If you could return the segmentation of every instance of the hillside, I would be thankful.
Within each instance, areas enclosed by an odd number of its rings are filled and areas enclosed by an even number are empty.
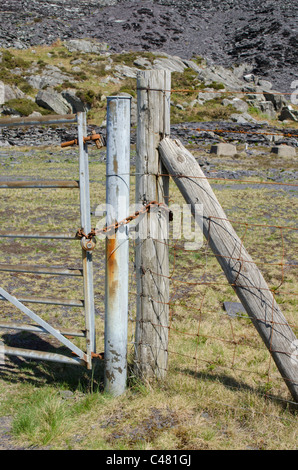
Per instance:
[[[172,0],[136,1],[108,0],[93,1],[49,0],[40,1],[16,0],[2,0],[0,7],[1,20],[0,39],[0,47],[15,47],[21,49],[25,47],[51,43],[58,39],[64,40],[74,38],[94,38],[107,43],[111,52],[146,50],[147,51],[159,50],[188,59],[197,54],[208,59],[210,63],[220,64],[228,67],[237,64],[248,63],[252,65],[253,72],[273,82],[275,88],[289,93],[291,83],[298,75],[296,55],[297,47],[297,0],[265,0],[261,2],[254,0],[248,2],[244,0]]]

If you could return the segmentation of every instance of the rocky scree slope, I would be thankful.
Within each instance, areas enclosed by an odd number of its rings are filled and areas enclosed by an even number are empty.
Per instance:
[[[298,110],[294,109],[284,95],[272,90],[272,83],[250,72],[252,67],[245,64],[227,69],[222,66],[208,65],[201,59],[191,60],[183,59],[163,52],[153,53],[142,52],[113,54],[104,51],[105,44],[93,40],[77,39],[65,41],[57,46],[42,48],[17,54],[7,50],[0,51],[0,113],[4,116],[24,116],[51,113],[64,114],[82,111],[90,111],[88,120],[99,124],[103,122],[105,115],[105,102],[107,94],[112,94],[124,92],[132,97],[132,125],[136,125],[136,75],[139,70],[150,69],[169,69],[172,73],[172,88],[190,88],[192,93],[173,93],[171,101],[171,118],[173,123],[196,121],[215,121],[224,120],[243,125],[249,124],[276,125],[278,121],[298,122]]]
[[[208,59],[210,63],[220,64],[226,67],[244,62],[253,65],[253,72],[270,80],[279,91],[289,92],[291,84],[298,76],[297,57],[297,22],[298,4],[297,0],[250,0],[167,0],[136,1],[116,0],[82,0],[74,2],[70,0],[1,0],[0,9],[1,20],[0,35],[0,47],[13,47],[22,48],[42,44],[50,44],[58,38],[65,40],[75,38],[95,38],[108,44],[110,52],[119,52],[123,50],[161,50],[188,59],[195,54]]]

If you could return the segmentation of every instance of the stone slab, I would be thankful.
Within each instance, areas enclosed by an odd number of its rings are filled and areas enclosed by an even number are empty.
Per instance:
[[[247,313],[243,306],[240,302],[237,302],[225,301],[223,304],[224,309],[229,316],[233,318],[235,318],[239,316],[242,317],[244,313],[246,317],[247,315]]]
[[[274,147],[272,147],[271,152],[281,157],[295,157],[296,155],[296,151],[295,147],[290,146],[286,145],[278,145]]]
[[[231,144],[225,143],[220,143],[216,145],[214,145],[212,146],[210,152],[211,153],[219,155],[230,156],[235,156],[233,155],[237,154],[237,150],[236,146]]]

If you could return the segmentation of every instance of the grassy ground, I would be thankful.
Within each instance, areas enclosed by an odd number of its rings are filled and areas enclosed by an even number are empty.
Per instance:
[[[238,301],[205,244],[200,250],[185,251],[183,241],[170,239],[171,279],[169,364],[166,382],[152,385],[141,383],[132,373],[132,345],[129,346],[129,377],[127,393],[115,399],[103,393],[103,365],[100,360],[91,372],[76,367],[11,358],[1,367],[0,386],[0,435],[3,448],[98,449],[196,449],[295,449],[297,445],[297,420],[295,407],[281,378],[246,314],[240,314],[234,319],[223,311],[223,301]],[[293,230],[275,228],[268,225],[293,226],[298,207],[292,187],[236,185],[230,182],[212,180],[212,186],[230,219],[266,225],[268,227],[234,224],[246,247],[260,267],[270,287],[278,287],[276,298],[297,335],[297,265],[295,261],[297,239]],[[79,200],[77,190],[3,190],[0,217],[2,227],[18,230],[71,231],[79,228]],[[78,159],[75,149],[42,148],[38,149],[1,149],[2,178],[78,179]],[[80,267],[80,242],[67,242],[0,239],[1,263]],[[15,295],[58,296],[69,299],[83,299],[81,281],[58,277],[1,273],[1,285]],[[94,269],[97,341],[97,352],[103,351],[104,281],[103,241],[99,241],[94,256]],[[85,322],[80,308],[34,306],[34,310],[57,328],[82,328]],[[8,345],[64,352],[64,347],[45,336],[8,330],[2,333],[2,340]],[[91,150],[90,154],[91,208],[105,200],[105,167],[99,151]],[[229,159],[208,154],[208,159],[221,168],[250,169],[253,159]],[[133,342],[135,308],[133,250],[131,246],[131,265],[129,311],[129,341]],[[27,322],[22,315],[3,301],[1,307],[1,321]],[[255,154],[259,170],[269,168],[273,161],[269,154],[261,159]],[[183,202],[177,190],[171,183],[171,197],[174,203]],[[290,265],[282,272],[281,261]],[[83,340],[72,340],[83,348]],[[131,181],[132,199],[134,190],[133,175]],[[198,285],[202,278],[208,285]],[[93,216],[92,226],[98,221]]]

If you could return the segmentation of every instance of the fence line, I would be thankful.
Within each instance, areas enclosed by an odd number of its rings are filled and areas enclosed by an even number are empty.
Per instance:
[[[195,128],[189,128],[189,127],[186,129],[190,130],[204,132],[225,133],[245,134],[252,135],[272,135],[287,137],[298,137],[298,134],[287,133],[269,132],[261,132],[245,131],[240,128],[240,129],[234,130],[220,129],[216,128],[216,129]]]
[[[153,88],[139,87],[137,85],[137,90],[141,90],[161,92],[166,93],[192,93],[221,94],[225,95],[229,94],[252,95],[264,95],[268,94],[276,96],[291,96],[294,92],[278,92],[269,90],[260,92],[256,91],[252,91],[226,90],[214,90],[186,89],[167,89],[165,90],[157,88]],[[289,137],[298,137],[298,134],[277,132],[254,132],[238,130],[213,129],[195,128],[188,128],[188,130],[198,131],[203,132],[232,133],[236,133],[255,135],[265,135]]]
[[[263,344],[255,344],[248,338],[238,338],[233,328],[233,319],[229,317],[221,310],[214,311],[205,307],[207,295],[207,289],[201,296],[198,306],[193,305],[193,302],[188,303],[187,311],[196,311],[199,315],[197,326],[193,331],[184,331],[180,328],[175,326],[174,314],[174,310],[184,302],[184,298],[180,299],[175,299],[176,290],[178,285],[200,286],[211,287],[223,286],[230,287],[229,283],[220,283],[213,281],[208,282],[204,281],[190,281],[183,279],[175,278],[176,268],[175,263],[179,251],[190,252],[178,244],[182,242],[178,238],[171,243],[156,239],[154,241],[160,243],[167,244],[170,252],[174,249],[174,257],[168,278],[171,282],[171,289],[169,301],[165,302],[151,297],[151,301],[158,304],[163,303],[169,306],[170,310],[170,320],[168,325],[164,325],[160,323],[154,323],[153,326],[167,329],[169,333],[169,347],[165,350],[170,358],[175,356],[194,361],[197,371],[200,363],[204,364],[208,367],[212,368],[214,366],[223,370],[229,369],[234,372],[245,373],[258,376],[261,380],[267,377],[267,383],[269,386],[272,375],[272,369],[271,356],[269,356],[266,373],[263,371],[250,370],[236,365],[238,347],[247,347],[251,350],[255,350],[259,352],[267,351]],[[234,348],[230,362],[223,365],[217,364],[216,360],[200,358],[198,355],[199,344],[202,339],[209,340],[218,341]],[[204,315],[214,315],[214,313],[229,321],[231,338],[227,338],[223,336],[212,334],[208,334],[201,330],[201,323]],[[198,343],[193,354],[188,354],[178,351],[171,346],[172,334],[189,338],[197,339]],[[264,261],[259,261],[264,265],[282,267],[282,281],[285,282],[283,268],[297,269],[298,265],[285,263],[272,263]],[[240,222],[248,226],[270,229],[273,225],[257,224],[246,222]],[[237,313],[237,318],[247,321],[249,317],[243,313]],[[204,268],[204,273],[200,276],[203,277],[207,270],[207,265],[203,263],[199,265],[195,265],[196,268]],[[284,377],[274,374],[274,381],[283,382]],[[283,256],[285,252],[285,241],[280,234]],[[297,295],[296,293],[282,291],[283,298],[288,295]],[[298,324],[290,321],[288,325],[298,330]],[[279,398],[278,399],[288,403],[297,404],[295,401]],[[160,273],[150,271],[154,276],[165,277],[165,275]],[[277,398],[265,390],[264,395],[268,397]],[[268,323],[273,324],[279,323],[268,318]],[[287,351],[275,351],[271,348],[271,352],[285,353]],[[278,290],[270,289],[274,294],[278,294]],[[297,228],[291,227],[284,227],[293,230],[297,230]],[[262,321],[262,318],[256,318],[257,321]],[[206,248],[208,248],[208,239],[206,242]],[[139,321],[131,319],[132,323]],[[169,372],[169,367],[164,370]],[[272,227],[281,228],[278,225]],[[259,285],[254,287],[259,289]],[[132,340],[131,344],[135,344]]]
[[[235,178],[218,177],[214,176],[213,177],[207,176],[196,176],[184,174],[176,175],[169,173],[152,173],[148,172],[147,174],[157,177],[171,177],[175,176],[177,178],[183,178],[204,179],[208,180],[233,182],[242,183],[244,184],[263,185],[290,186],[294,187],[298,186],[296,183],[281,182],[254,180],[246,180]],[[142,173],[134,172],[128,173],[118,173],[119,176],[129,176],[133,177],[142,175]],[[217,172],[216,169],[208,172],[213,173]],[[94,182],[94,180],[91,181]],[[106,175],[109,176],[111,175]]]
[[[246,94],[253,95],[258,94],[287,95],[291,96],[294,92],[278,92],[269,90],[257,92],[257,91],[224,90],[223,89],[219,90],[203,90],[196,88],[189,89],[189,88],[185,89],[181,88],[182,89],[165,89],[149,87],[137,87],[137,90],[150,91],[164,92],[171,93],[197,93],[232,94]]]

